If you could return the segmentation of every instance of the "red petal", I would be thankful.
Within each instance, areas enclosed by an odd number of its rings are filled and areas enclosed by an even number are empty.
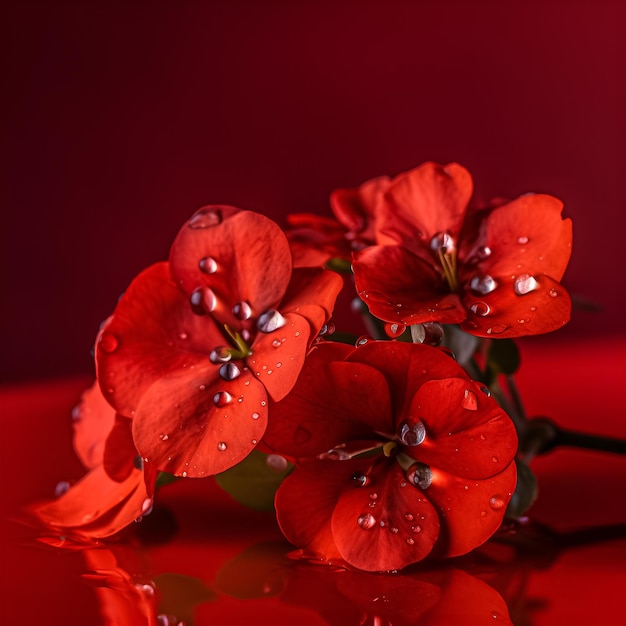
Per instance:
[[[404,403],[410,403],[416,391],[429,380],[456,377],[467,378],[467,374],[450,356],[438,349],[429,346],[400,342],[372,341],[353,351],[348,358],[349,361],[359,362],[371,365],[384,374],[390,389],[394,415],[401,417],[396,420],[401,422],[409,407],[404,408]],[[395,432],[395,426],[391,434]]]
[[[318,268],[296,268],[293,272],[289,286],[280,308],[283,313],[295,312],[307,319],[311,325],[311,336],[316,336],[323,324],[327,322],[333,311],[337,297],[343,286],[343,279],[335,272],[328,270],[322,270]]]
[[[385,195],[379,210],[378,227],[379,232],[378,243],[399,243],[419,256],[430,257],[430,242],[433,236],[440,232],[446,232],[456,238],[460,231],[473,188],[471,176],[466,169],[455,163],[444,166],[428,162],[393,179]]]
[[[313,350],[307,360],[297,384],[289,395],[280,402],[272,405],[270,422],[264,440],[272,449],[294,457],[315,456],[350,440],[372,438],[374,432],[386,432],[393,430],[389,390],[383,375],[371,366],[358,363],[348,363],[339,361],[354,349],[342,344],[322,343]]]
[[[100,333],[96,345],[96,362],[99,382],[105,397],[123,415],[132,416],[143,393],[154,381],[173,372],[205,363],[208,355],[213,348],[226,342],[212,319],[208,316],[198,316],[193,313],[187,299],[171,279],[167,263],[159,263],[148,268],[136,277],[120,300],[114,314]]]
[[[491,250],[489,257],[482,262],[478,269],[483,273],[493,276],[516,276],[520,274],[545,274],[557,280],[561,279],[568,263],[571,254],[572,234],[572,224],[570,219],[562,219],[561,214],[563,206],[561,201],[551,196],[542,194],[527,194],[490,212],[483,227],[486,233],[485,243]],[[461,281],[470,279],[461,267],[460,272]]]
[[[105,447],[105,442],[115,422],[115,411],[104,398],[96,381],[90,388],[83,393],[81,401],[73,412],[73,443],[75,451],[83,464],[90,469],[102,463]]]
[[[439,521],[436,511],[419,490],[408,484],[405,474],[394,460],[385,460],[377,466],[371,474],[371,484],[361,488],[348,484],[341,492],[332,517],[331,527],[337,547],[343,558],[352,565],[365,571],[382,571],[398,569],[421,560],[431,552],[439,534]]]
[[[465,319],[466,313],[457,295],[451,293],[436,269],[401,246],[373,246],[362,251],[354,257],[353,268],[357,291],[374,316],[391,323],[401,322],[407,325],[433,321],[449,324],[459,323]]]
[[[135,447],[132,437],[131,426],[132,421],[128,418],[116,414],[115,423],[107,439],[103,457],[103,464],[106,472],[112,479],[118,482],[124,481],[135,469],[135,460],[138,455],[138,451]]]
[[[64,494],[56,500],[34,508],[33,511],[42,522],[54,528],[67,529],[82,537],[107,537],[116,533],[140,516],[151,506],[155,475],[145,476],[143,471],[136,470],[120,483],[109,477],[102,466],[94,468]]]
[[[133,420],[133,436],[137,447],[146,462],[160,470],[181,476],[198,477],[216,474],[230,468],[248,455],[262,437],[267,423],[267,396],[264,388],[247,368],[242,370],[240,376],[231,381],[221,380],[216,366],[208,364],[190,371],[179,372],[177,377],[165,377],[157,381],[144,393]]]
[[[310,325],[305,318],[295,314],[288,314],[284,316],[286,324],[282,327],[270,333],[258,333],[252,346],[252,355],[247,358],[246,362],[252,372],[265,387],[271,398],[276,401],[281,400],[293,387],[303,366],[310,341]]]
[[[311,214],[291,214],[286,217],[291,228],[286,233],[292,251],[294,267],[321,267],[332,257],[350,258],[352,249],[349,242],[346,238],[346,229],[334,219]]]
[[[375,222],[377,210],[390,183],[390,177],[382,176],[367,181],[355,189],[338,189],[331,193],[330,204],[333,212],[341,223],[349,230],[360,235],[363,239],[374,242],[376,238],[375,229]]]
[[[435,550],[437,556],[456,556],[467,553],[485,542],[500,526],[508,503],[516,485],[516,465],[512,462],[502,473],[485,480],[473,480],[460,478],[433,469],[433,482],[424,492],[441,516],[441,534]]]
[[[500,472],[512,462],[517,450],[517,437],[512,421],[502,410],[493,398],[486,396],[474,382],[457,378],[429,381],[420,387],[412,401],[409,416],[422,421],[426,428],[426,437],[422,444],[404,450],[414,452],[413,457],[430,466],[464,478],[484,479]]]
[[[515,280],[525,278],[517,273],[516,278],[506,277],[494,277],[499,287],[485,296],[477,296],[468,291],[463,296],[464,305],[468,308],[468,319],[460,325],[462,329],[474,335],[493,338],[517,337],[550,332],[559,329],[567,323],[571,316],[571,300],[565,288],[548,276],[536,275],[528,279],[534,281],[535,288],[524,295],[517,295],[515,288]]]
[[[216,205],[199,210],[221,212],[222,220],[214,226],[199,228],[194,226],[195,216],[181,229],[170,251],[171,273],[188,297],[199,288],[210,288],[215,296],[216,304],[212,314],[219,322],[239,326],[238,322],[232,311],[234,304],[245,301],[251,306],[255,317],[268,309],[276,308],[285,293],[290,279],[292,267],[291,254],[286,236],[277,224],[261,214]],[[209,259],[216,264],[211,267],[211,273],[202,270],[201,266],[208,267],[203,259]]]
[[[287,540],[297,546],[304,548],[310,554],[328,560],[340,558],[330,527],[330,521],[338,496],[346,481],[345,471],[336,471],[340,469],[353,473],[363,468],[363,461],[317,461],[303,462],[283,482],[276,493],[275,504],[278,523]]]

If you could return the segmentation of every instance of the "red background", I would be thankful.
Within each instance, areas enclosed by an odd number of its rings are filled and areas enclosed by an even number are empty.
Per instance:
[[[574,224],[574,253],[564,284],[572,291],[603,305],[603,313],[579,312],[561,337],[621,331],[625,296],[620,234],[626,225],[619,179],[624,166],[624,9],[611,2],[450,1],[292,2],[4,2],[3,53],[2,175],[0,380],[11,381],[91,371],[89,352],[99,322],[111,312],[118,296],[138,270],[165,257],[179,225],[204,203],[229,203],[263,212],[283,223],[287,212],[328,212],[327,196],[335,187],[356,185],[374,175],[399,173],[426,160],[461,162],[473,172],[479,199],[541,190],[561,197]]]

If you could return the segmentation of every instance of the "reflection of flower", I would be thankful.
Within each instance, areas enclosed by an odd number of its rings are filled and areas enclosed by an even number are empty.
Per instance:
[[[488,623],[511,625],[507,607],[501,596],[488,584],[460,569],[425,569],[400,575],[378,575],[350,570],[322,568],[286,558],[284,545],[269,543],[252,546],[226,564],[219,572],[216,581],[219,590],[236,598],[259,598],[278,595],[282,603],[311,608],[319,613],[327,624],[341,626],[349,624],[373,624],[381,626],[431,626],[482,625]]]
[[[148,464],[177,475],[197,477],[222,472],[243,459],[261,439],[267,423],[267,399],[280,400],[294,385],[310,344],[329,317],[342,281],[335,273],[315,268],[292,269],[291,253],[285,235],[275,223],[262,215],[225,206],[213,206],[200,209],[181,229],[171,249],[169,263],[159,263],[147,269],[133,281],[100,334],[96,347],[97,376],[108,401],[119,411],[132,417],[133,436],[137,447]]]
[[[311,354],[292,393],[272,407],[272,418],[265,440],[268,446],[296,458],[297,468],[282,484],[276,496],[277,519],[286,537],[312,555],[327,560],[342,560],[360,569],[371,571],[400,569],[429,555],[452,556],[466,553],[485,541],[498,528],[516,483],[514,459],[517,442],[514,426],[498,405],[447,354],[428,346],[372,341],[357,349],[337,344],[322,344]]]
[[[156,472],[153,468],[143,468],[142,460],[134,446],[131,434],[131,420],[116,413],[104,400],[97,384],[83,394],[83,400],[74,412],[74,445],[79,457],[89,470],[85,476],[56,499],[33,508],[35,515],[45,524],[77,538],[98,538],[111,536],[152,509]]]
[[[571,299],[560,283],[571,253],[571,220],[561,218],[562,203],[554,197],[542,194],[528,194],[500,206],[479,210],[467,209],[473,191],[470,173],[458,164],[440,165],[426,163],[419,167],[396,177],[391,182],[376,210],[377,244],[356,253],[353,265],[357,289],[373,315],[391,323],[414,324],[433,321],[449,324],[461,324],[462,329],[479,336],[513,337],[548,332],[559,328],[570,319]]]

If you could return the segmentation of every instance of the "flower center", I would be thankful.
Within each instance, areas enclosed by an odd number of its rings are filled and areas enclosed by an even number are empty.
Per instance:
[[[452,292],[456,291],[458,287],[457,270],[457,251],[454,239],[448,232],[439,232],[431,239],[430,248],[435,254],[439,262],[444,278]]]

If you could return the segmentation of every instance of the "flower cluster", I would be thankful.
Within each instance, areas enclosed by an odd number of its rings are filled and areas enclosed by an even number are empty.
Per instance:
[[[223,205],[202,207],[184,224],[173,243],[168,260],[145,269],[132,282],[97,335],[95,350],[97,384],[85,394],[75,414],[75,447],[89,473],[55,500],[38,506],[35,512],[46,524],[81,539],[108,537],[151,510],[159,476],[198,478],[219,475],[217,481],[261,454],[267,472],[285,471],[274,501],[279,528],[304,556],[369,571],[396,570],[426,558],[463,555],[487,540],[498,528],[516,488],[518,435],[508,407],[491,393],[498,385],[489,362],[490,344],[499,339],[552,331],[568,322],[572,302],[560,282],[571,252],[571,222],[561,218],[562,203],[548,195],[527,195],[480,209],[470,206],[473,181],[462,166],[428,163],[394,178],[380,177],[330,196],[335,219],[292,214],[287,232],[263,215]],[[371,337],[334,333],[330,319],[345,278],[333,269],[350,267]],[[455,360],[452,337],[463,338],[467,358]]]

